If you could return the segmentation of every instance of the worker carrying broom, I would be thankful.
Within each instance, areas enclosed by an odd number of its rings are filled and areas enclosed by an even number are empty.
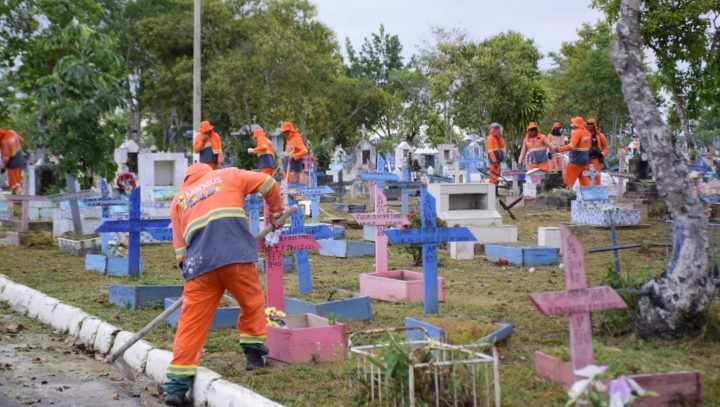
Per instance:
[[[271,223],[276,227],[275,221],[284,210],[279,186],[268,174],[231,168],[214,170],[208,164],[196,163],[188,168],[182,185],[171,206],[171,215],[175,255],[185,280],[182,298],[183,302],[173,348],[173,358],[166,373],[168,381],[163,384],[167,405],[176,406],[184,405],[186,394],[193,384],[202,348],[215,313],[226,288],[242,307],[238,323],[239,341],[246,358],[246,371],[265,367],[264,357],[268,352],[265,342],[267,329],[264,294],[255,265],[258,249],[255,237],[250,232],[243,207],[246,195],[257,193],[262,195],[271,214]]]
[[[275,159],[276,155],[274,147],[264,130],[260,127],[254,129],[253,136],[252,136],[256,144],[256,148],[249,148],[247,151],[252,154],[256,154],[258,158],[258,171],[265,174],[272,176],[274,175],[276,168],[276,163]]]

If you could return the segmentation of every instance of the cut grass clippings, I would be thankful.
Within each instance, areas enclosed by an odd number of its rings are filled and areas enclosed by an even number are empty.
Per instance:
[[[562,406],[566,398],[563,388],[535,377],[534,352],[540,350],[567,359],[568,323],[566,318],[542,316],[528,299],[527,293],[564,290],[563,276],[556,266],[538,266],[533,274],[521,266],[499,267],[479,256],[472,261],[452,261],[444,250],[440,255],[439,273],[446,281],[446,302],[440,305],[444,314],[458,314],[487,321],[503,321],[513,324],[515,329],[509,346],[500,348],[501,362],[502,406]],[[145,274],[137,279],[109,277],[84,271],[84,258],[63,254],[55,247],[0,248],[1,272],[16,282],[30,286],[78,307],[120,328],[136,332],[157,315],[161,309],[131,311],[108,304],[108,285],[113,284],[151,284],[176,285],[184,283],[179,270],[175,267],[173,250],[169,244],[142,246]],[[349,386],[351,369],[346,362],[288,366],[280,363],[252,374],[244,372],[244,361],[235,329],[225,328],[211,331],[206,342],[201,364],[267,397],[290,406],[355,405]],[[649,373],[700,369],[704,374],[706,406],[720,402],[720,309],[715,300],[707,314],[712,323],[698,336],[672,341],[641,341],[632,334],[616,337],[599,335],[599,318],[595,318],[594,346],[597,363],[609,365],[612,373]],[[311,254],[311,264],[315,294],[308,297],[326,301],[333,290],[359,291],[358,274],[375,271],[375,259],[370,257],[342,259]],[[535,245],[538,226],[556,226],[569,220],[568,211],[522,208],[513,210],[518,220],[513,221],[503,213],[505,223],[518,225],[518,241]],[[392,303],[373,301],[373,321],[354,321],[346,323],[348,333],[363,329],[404,325],[404,316],[422,316],[422,304]],[[645,250],[627,250],[620,253],[623,273],[661,273],[665,268],[667,260],[663,250],[652,247]],[[618,228],[619,243],[663,244],[663,223],[653,223],[646,227]],[[606,229],[587,227],[571,227],[586,249],[610,246],[610,233]],[[598,285],[611,263],[612,253],[585,255],[589,285]],[[175,328],[162,324],[146,337],[155,346],[171,350]],[[391,269],[420,270],[398,246],[390,246],[388,263]],[[299,296],[297,274],[285,274],[287,296]],[[323,203],[323,214],[346,219],[351,218]],[[362,240],[362,230],[347,229],[348,239]],[[354,199],[352,203],[368,203]]]

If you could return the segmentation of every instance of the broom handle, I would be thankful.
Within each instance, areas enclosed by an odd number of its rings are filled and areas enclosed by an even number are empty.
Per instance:
[[[128,349],[154,329],[170,315],[182,305],[183,301],[182,296],[169,307],[156,317],[123,345],[118,350],[107,356],[106,362],[112,363],[123,354]],[[277,219],[276,223],[281,225],[297,211],[297,206],[292,206],[284,211],[281,216]],[[275,226],[269,225],[259,232],[255,239],[261,241],[267,235],[275,230]]]

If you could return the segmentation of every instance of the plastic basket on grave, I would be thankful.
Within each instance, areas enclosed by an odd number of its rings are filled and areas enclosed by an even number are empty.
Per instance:
[[[395,332],[423,329],[420,327],[404,327],[358,331],[349,336],[350,353],[354,369],[351,386],[359,403],[373,405],[416,406],[416,405],[501,406],[501,392],[498,357],[495,347],[487,343],[466,345],[451,345],[437,341],[425,336],[421,340],[401,341],[391,337]],[[397,359],[409,361],[407,369],[391,369],[387,365]],[[368,337],[362,343],[360,338]],[[384,336],[377,339],[377,335]]]

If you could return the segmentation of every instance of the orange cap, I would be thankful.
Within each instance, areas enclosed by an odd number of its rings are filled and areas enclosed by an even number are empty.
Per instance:
[[[591,124],[595,126],[596,127],[597,127],[597,123],[595,119],[593,118],[591,118],[587,120],[587,124]]]
[[[585,126],[585,122],[582,117],[574,117],[573,119],[572,117],[571,123],[577,128],[584,128]]]
[[[562,128],[562,124],[559,122],[555,122],[552,127],[553,129],[556,128]]]
[[[281,132],[285,132],[289,131],[292,132],[296,131],[295,127],[292,122],[287,121],[289,122],[284,122],[281,127]]]
[[[200,133],[206,133],[211,131],[215,129],[214,128],[210,123],[209,121],[202,121],[200,125]]]
[[[532,128],[538,129],[538,126],[536,122],[530,122],[527,128],[527,130],[529,130],[534,129]]]

